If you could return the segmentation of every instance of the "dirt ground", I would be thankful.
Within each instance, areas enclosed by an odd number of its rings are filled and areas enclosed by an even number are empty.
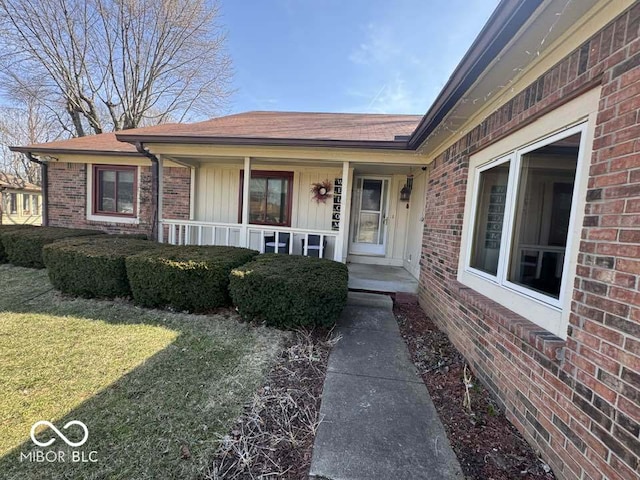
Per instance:
[[[548,465],[541,461],[533,450],[506,418],[485,388],[474,377],[470,382],[469,395],[471,402],[471,413],[463,406],[466,390],[464,379],[465,360],[447,338],[425,314],[419,306],[414,304],[395,304],[394,309],[403,337],[408,345],[413,361],[420,372],[447,432],[450,441],[467,479],[489,480],[536,479],[555,479]]]
[[[297,480],[307,479],[311,461],[313,444],[317,427],[320,421],[319,416],[321,397],[329,353],[336,340],[327,332],[296,332],[276,365],[271,371],[264,386],[258,390],[237,423],[222,440],[206,479],[284,479]]]

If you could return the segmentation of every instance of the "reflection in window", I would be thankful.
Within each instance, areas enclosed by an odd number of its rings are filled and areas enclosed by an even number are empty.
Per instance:
[[[573,136],[535,150],[522,156],[517,201],[515,208],[515,221],[508,280],[559,299],[559,297],[568,232],[577,164],[580,133]]]
[[[249,198],[250,202],[249,207],[249,222],[256,224],[290,226],[291,193],[293,175],[292,172],[277,172],[253,171],[251,175],[251,179],[249,183]]]
[[[135,205],[135,186],[136,188],[135,175],[136,167],[96,167],[95,172],[96,176],[95,211],[99,213],[117,214],[124,215],[134,215]]]
[[[39,199],[38,195],[32,195],[32,206],[33,214],[35,215],[39,215]]]
[[[497,274],[505,209],[508,178],[510,162],[506,162],[480,173],[475,226],[473,238],[473,243],[470,266],[477,269],[493,275]]]
[[[11,214],[16,214],[17,212],[17,194],[15,193],[10,193],[9,196],[9,210]]]
[[[27,194],[22,194],[23,202],[23,214],[30,214],[30,196]]]

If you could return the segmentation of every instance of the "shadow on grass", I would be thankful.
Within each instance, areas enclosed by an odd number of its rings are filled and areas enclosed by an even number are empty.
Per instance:
[[[169,345],[82,403],[61,418],[38,418],[28,421],[50,420],[60,429],[70,420],[80,420],[87,425],[89,432],[88,442],[75,450],[85,452],[85,457],[94,450],[96,462],[70,462],[71,449],[49,429],[40,437],[57,439],[50,447],[38,447],[29,440],[29,431],[24,432],[25,441],[0,459],[0,471],[6,479],[76,478],[89,479],[197,478],[204,473],[217,446],[218,435],[224,435],[262,380],[264,375],[281,350],[284,333],[262,328],[256,328],[237,322],[233,313],[206,316],[181,314],[137,308],[128,303],[65,298],[50,289],[45,272],[0,265],[0,324],[3,312],[42,314],[59,317],[69,316],[115,324],[141,324],[159,326],[178,332],[177,338]],[[36,451],[46,452],[51,450],[65,452],[65,462],[44,462],[20,461],[20,457]]]

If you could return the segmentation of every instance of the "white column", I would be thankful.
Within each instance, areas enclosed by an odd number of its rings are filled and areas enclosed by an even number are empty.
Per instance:
[[[251,171],[251,158],[247,156],[244,159],[244,167],[242,203],[243,206],[242,211],[242,224],[240,246],[248,248],[249,246],[249,232],[248,228],[249,222],[249,203]]]
[[[159,243],[164,243],[163,210],[163,158],[159,154],[158,159],[158,188],[157,211],[156,227],[157,229],[157,239]]]
[[[346,259],[346,254],[343,254],[344,250],[345,241],[347,237],[346,228],[347,227],[346,222],[347,196],[350,188],[349,181],[349,161],[343,161],[342,184],[340,207],[340,215],[338,235],[336,241],[334,257],[334,260],[342,262]]]
[[[195,200],[196,188],[196,167],[190,167],[190,220],[195,220],[195,206],[196,198]]]

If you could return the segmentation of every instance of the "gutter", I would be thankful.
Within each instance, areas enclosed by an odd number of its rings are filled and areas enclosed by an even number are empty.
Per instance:
[[[152,226],[151,235],[153,240],[158,241],[159,235],[159,189],[159,159],[145,148],[142,142],[136,141],[135,145],[137,152],[143,155],[151,160],[152,164]]]
[[[416,151],[444,119],[469,89],[512,39],[542,3],[544,0],[502,0],[472,45],[456,68],[444,87],[409,139],[407,148]]]
[[[144,135],[116,134],[117,141],[131,143],[137,146],[140,143],[166,143],[248,146],[315,147],[353,148],[381,150],[408,150],[408,140],[391,140],[387,141],[357,140],[313,139],[242,137],[224,137],[188,135]]]
[[[24,152],[27,158],[32,162],[40,165],[41,169],[41,175],[42,187],[41,191],[42,195],[42,226],[49,226],[49,209],[48,186],[48,165],[47,163],[36,158],[34,156],[31,152]]]

